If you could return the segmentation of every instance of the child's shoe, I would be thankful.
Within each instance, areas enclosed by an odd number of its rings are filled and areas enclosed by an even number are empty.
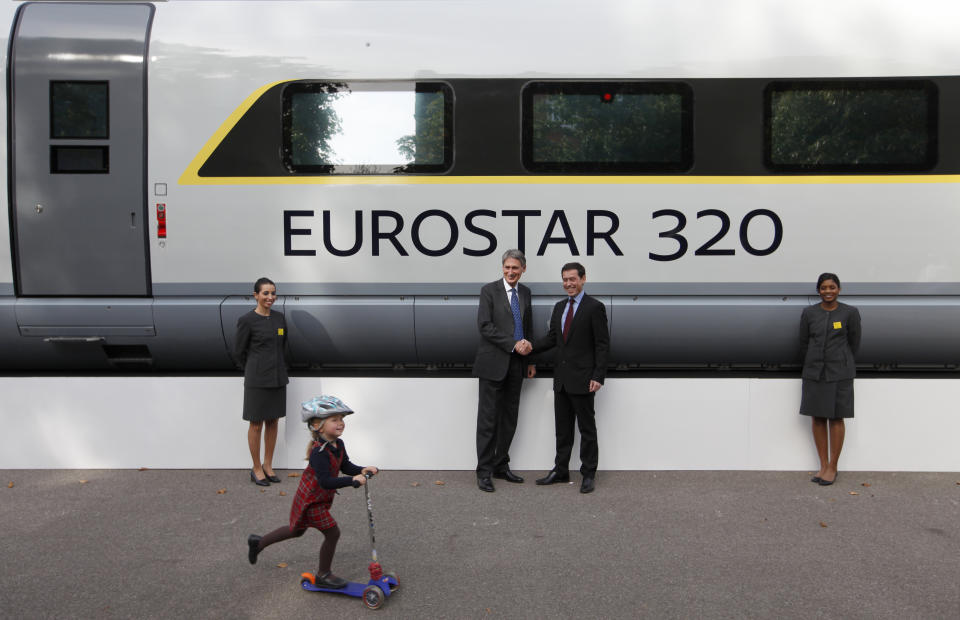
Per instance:
[[[345,580],[334,575],[329,571],[322,575],[317,575],[314,583],[318,586],[333,589],[339,589],[345,587],[349,583]]]
[[[251,533],[248,538],[248,559],[251,564],[256,564],[257,558],[259,551],[259,543],[262,537]]]

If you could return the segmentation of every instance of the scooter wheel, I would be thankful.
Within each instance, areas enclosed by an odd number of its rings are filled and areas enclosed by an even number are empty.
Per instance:
[[[363,602],[369,609],[374,610],[378,609],[385,603],[385,596],[381,588],[375,585],[368,585],[363,592]]]

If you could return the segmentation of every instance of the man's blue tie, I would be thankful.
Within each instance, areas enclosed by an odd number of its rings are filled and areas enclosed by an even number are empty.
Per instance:
[[[511,288],[511,303],[510,301],[514,322],[514,340],[517,341],[523,339],[523,327],[518,296],[516,288]]]

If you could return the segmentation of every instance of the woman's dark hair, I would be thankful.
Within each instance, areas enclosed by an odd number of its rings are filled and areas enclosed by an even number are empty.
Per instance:
[[[270,279],[265,277],[261,277],[255,282],[254,287],[254,293],[259,293],[261,289],[264,285],[272,285],[276,287],[275,283]]]
[[[823,273],[818,277],[816,289],[818,291],[823,282],[827,280],[833,280],[837,285],[838,289],[842,287],[839,279],[837,275],[833,273],[825,272],[827,273]]]

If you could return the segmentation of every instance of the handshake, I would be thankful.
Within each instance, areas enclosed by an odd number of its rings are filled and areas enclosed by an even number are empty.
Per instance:
[[[524,356],[529,354],[532,350],[532,345],[529,341],[525,339],[520,339],[515,345],[513,350],[519,354]]]

